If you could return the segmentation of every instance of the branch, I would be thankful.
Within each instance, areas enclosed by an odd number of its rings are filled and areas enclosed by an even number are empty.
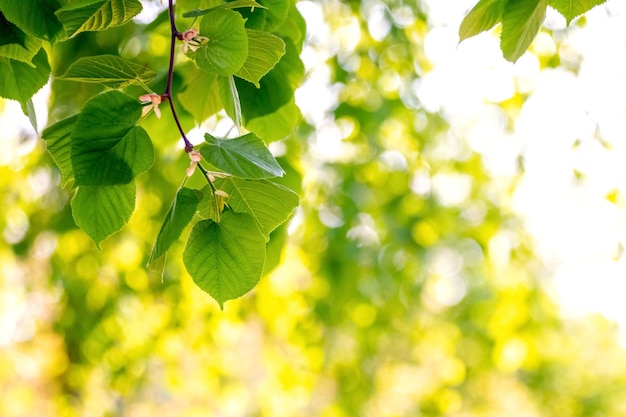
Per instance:
[[[161,96],[161,100],[168,99],[173,117],[185,143],[185,152],[190,153],[193,149],[193,144],[188,140],[182,127],[175,108],[172,97],[172,86],[174,65],[176,41],[182,39],[183,34],[177,30],[175,23],[174,5],[173,0],[169,0],[169,15],[171,30],[171,36],[170,53],[168,73],[165,92]]]

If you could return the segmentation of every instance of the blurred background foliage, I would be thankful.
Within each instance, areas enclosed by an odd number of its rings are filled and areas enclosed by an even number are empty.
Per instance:
[[[324,0],[302,3],[303,14],[320,13],[327,25],[323,31],[310,32],[304,54],[316,93],[328,98],[328,105],[304,112],[305,120],[292,136],[272,146],[289,174],[284,180],[301,192],[302,204],[290,226],[279,231],[275,242],[285,242],[282,252],[274,251],[273,267],[253,292],[227,304],[224,311],[192,282],[182,265],[180,244],[171,251],[162,276],[144,268],[158,229],[188,163],[166,109],[163,119],[150,118],[144,123],[159,153],[153,169],[139,180],[138,208],[125,230],[102,244],[102,253],[72,222],[67,193],[42,142],[31,131],[4,130],[0,157],[1,239],[0,248],[0,416],[456,416],[626,416],[626,354],[616,341],[617,326],[599,316],[565,320],[546,290],[546,268],[535,257],[531,240],[511,209],[511,196],[524,165],[506,181],[493,181],[482,160],[448,124],[445,114],[429,112],[419,102],[414,87],[431,66],[424,52],[424,39],[431,27],[428,13],[417,2]],[[164,73],[167,63],[167,26],[158,21],[147,26],[135,23],[101,33],[86,33],[57,47],[53,74],[60,75],[77,57],[102,53],[120,54]],[[50,123],[74,113],[98,89],[92,85],[54,81],[49,96],[57,111],[49,116]],[[519,111],[523,98],[518,95],[498,106],[510,123]],[[182,123],[190,130],[194,122],[181,108]],[[542,60],[542,66],[559,65],[557,55]],[[182,91],[182,80],[176,78],[175,91]]]

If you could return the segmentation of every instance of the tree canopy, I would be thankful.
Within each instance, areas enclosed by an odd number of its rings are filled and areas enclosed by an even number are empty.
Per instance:
[[[513,211],[512,195],[524,173],[523,159],[508,177],[496,179],[485,160],[454,127],[448,114],[425,105],[418,87],[434,65],[428,53],[427,36],[437,27],[427,2],[404,3],[395,1],[187,0],[165,3],[134,0],[38,1],[0,1],[0,94],[5,111],[16,100],[33,127],[19,131],[12,120],[3,120],[0,190],[3,206],[0,249],[0,350],[0,384],[7,400],[0,402],[0,415],[78,415],[373,416],[593,416],[626,414],[626,352],[617,342],[617,326],[600,316],[565,318],[548,290],[549,267],[540,261],[523,220]],[[558,43],[564,39],[542,25],[548,6],[560,13],[571,27],[584,26],[584,14],[603,1],[480,0],[459,23],[457,43],[496,26],[504,59],[518,61],[540,32]],[[529,94],[518,87],[510,99],[489,104],[501,119],[503,132],[511,131]],[[48,93],[44,124],[33,95],[45,85]],[[564,66],[557,50],[541,59],[542,69]]]

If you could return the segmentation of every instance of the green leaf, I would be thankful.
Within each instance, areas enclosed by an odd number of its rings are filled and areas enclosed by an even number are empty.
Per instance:
[[[207,185],[200,189],[203,195],[203,199],[199,202],[198,207],[198,215],[203,219],[210,219],[218,222],[221,216],[222,211],[218,206],[216,199],[217,197],[213,195],[213,190]]]
[[[239,78],[235,79],[236,86],[240,97],[244,123],[248,123],[251,119],[267,115],[275,112],[283,106],[293,99],[295,89],[299,86],[303,79],[304,75],[304,67],[300,58],[296,47],[290,39],[284,39],[286,47],[286,53],[272,70],[260,80],[260,88],[256,88],[253,84]]]
[[[250,29],[246,29],[248,36],[248,55],[246,60],[242,67],[235,75],[252,83],[258,88],[260,88],[259,80],[271,70],[285,53],[285,43],[281,38],[266,32]]]
[[[184,13],[183,17],[187,18],[194,17],[198,17],[209,13],[215,10],[222,9],[252,8],[259,8],[263,9],[265,7],[259,3],[253,0],[236,0],[228,2],[206,9],[194,9]]]
[[[585,13],[593,8],[606,2],[606,0],[549,0],[549,4],[566,18],[567,24],[569,25],[573,19]]]
[[[293,99],[273,113],[252,119],[245,124],[246,129],[254,133],[266,142],[270,142],[283,139],[290,135],[302,119],[301,111],[296,104],[294,99]]]
[[[278,184],[264,180],[254,181],[236,178],[228,178],[215,181],[215,187],[229,194],[228,203],[234,212],[250,214],[267,240],[271,232],[290,218],[299,204],[299,198],[297,194],[288,188]]]
[[[30,35],[40,39],[47,40],[53,43],[63,34],[63,27],[55,15],[55,11],[60,7],[60,2],[56,0],[0,0],[0,9],[8,21],[18,26],[21,30]]]
[[[42,41],[25,33],[12,23],[7,20],[1,12],[0,14],[0,57],[4,57],[31,64],[33,58],[37,54],[41,47]]]
[[[62,120],[47,128],[42,133],[42,137],[45,142],[47,148],[61,173],[61,181],[64,185],[73,178],[73,172],[71,158],[71,150],[72,146],[71,139],[71,134],[78,118],[78,114]]]
[[[193,116],[196,123],[200,124],[214,114],[221,110],[222,104],[220,100],[217,79],[217,75],[210,73],[199,68],[195,68],[185,75],[185,89],[178,94],[180,104]]]
[[[537,34],[545,18],[547,4],[547,0],[508,0],[503,11],[502,18],[501,48],[506,59],[512,62],[514,62],[525,53]]]
[[[290,8],[286,19],[276,31],[283,37],[289,38],[294,44],[298,52],[302,52],[302,48],[306,35],[306,22],[296,7],[294,2]]]
[[[68,4],[56,11],[56,15],[63,25],[68,35],[72,37],[82,32],[89,31],[100,31],[105,30],[111,27],[123,25],[129,21],[135,16],[141,12],[142,6],[139,0],[79,0]]]
[[[242,115],[241,104],[237,87],[233,76],[226,77],[218,77],[218,84],[219,96],[223,106],[228,116],[232,119],[236,126],[241,127],[242,125]]]
[[[148,266],[152,265],[168,251],[171,246],[180,236],[185,228],[192,220],[196,212],[199,202],[202,198],[202,193],[198,190],[187,188],[181,188],[175,197],[165,217],[149,259]]]
[[[210,220],[204,220],[197,223],[191,232],[183,254],[183,261],[187,270],[198,287],[210,294],[219,304],[222,308],[225,301],[237,298],[249,292],[258,282],[262,273],[265,260],[265,238],[257,227],[253,218],[247,214],[228,212],[223,212],[220,224]]]
[[[261,139],[252,133],[243,136],[231,139],[218,139],[208,134],[205,134],[206,144],[199,149],[204,159],[213,166],[225,172],[237,177],[251,179],[260,179],[281,176],[285,173],[267,148]]]
[[[248,39],[244,24],[244,20],[240,14],[231,10],[215,10],[203,17],[199,25],[200,35],[208,37],[209,41],[197,49],[193,56],[200,67],[221,76],[227,76],[237,73],[246,60],[248,53]]]
[[[462,22],[459,29],[459,35],[460,41],[476,35],[482,32],[490,29],[497,24],[501,17],[507,0],[480,0],[470,11],[465,17]]]
[[[72,81],[91,83],[97,83],[113,89],[124,88],[133,84],[137,84],[142,85],[151,81],[157,74],[144,66],[114,55],[101,55],[81,58],[74,62],[63,76],[56,78]]]
[[[125,184],[131,182],[136,176],[150,168],[154,159],[154,152],[152,144],[148,135],[144,129],[135,125],[141,114],[141,106],[136,99],[117,91],[112,91],[96,96],[87,102],[79,115],[76,125],[72,134],[72,164],[77,185],[102,185]]]
[[[76,224],[89,235],[98,247],[102,241],[122,228],[128,221],[134,210],[136,189],[135,182],[121,185],[91,186],[79,187],[71,203],[73,216]]]
[[[265,21],[265,25],[263,29],[266,31],[271,32],[275,31],[285,20],[287,16],[291,4],[291,0],[259,0],[267,9],[267,15]]]
[[[26,63],[7,58],[0,57],[0,97],[19,101],[24,107],[31,97],[47,83],[50,73],[50,68],[47,56],[44,50],[40,49],[39,53],[35,56],[32,62],[34,67]]]

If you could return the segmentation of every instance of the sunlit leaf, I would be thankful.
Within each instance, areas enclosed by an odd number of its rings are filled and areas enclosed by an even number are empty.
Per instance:
[[[145,84],[152,80],[157,74],[153,71],[144,66],[114,55],[100,55],[80,58],[72,64],[64,75],[56,78],[71,81],[94,83],[98,83],[111,88],[123,88],[133,84]]]
[[[69,36],[75,36],[81,32],[90,31],[100,31],[105,30],[111,27],[123,25],[129,21],[135,16],[141,12],[142,6],[139,0],[79,0],[68,4],[57,10],[56,14]]]
[[[231,139],[218,139],[208,134],[204,134],[206,143],[199,149],[204,159],[213,166],[236,177],[252,179],[260,179],[281,176],[285,173],[267,148],[261,139],[252,133],[243,136]]]
[[[502,19],[501,48],[506,59],[512,62],[514,62],[525,53],[537,34],[545,18],[547,4],[547,0],[508,0],[504,8]]]
[[[289,219],[299,204],[299,198],[296,193],[284,186],[264,180],[254,181],[235,178],[227,178],[216,182],[216,187],[229,194],[228,204],[234,211],[251,215],[267,240],[269,240],[269,234],[280,225]]]
[[[490,29],[498,23],[504,10],[507,0],[480,0],[470,11],[463,20],[459,28],[459,37],[461,41],[468,38]]]
[[[92,98],[84,107],[79,116],[72,134],[72,164],[77,185],[107,185],[128,183],[151,166],[154,158],[153,146],[149,137],[143,128],[135,125],[141,114],[141,105],[136,99],[117,91],[111,91]]]
[[[237,298],[249,292],[257,283],[263,270],[265,258],[265,238],[250,215],[241,213],[223,212],[220,224],[210,220],[202,220],[195,225],[191,232],[183,254],[183,261],[187,270],[194,281],[200,288],[208,293],[222,306],[225,301]]]
[[[69,180],[73,179],[73,171],[71,157],[71,135],[79,115],[75,115],[58,122],[42,131],[42,137],[46,144],[47,148],[61,173],[62,183],[66,184]]]
[[[178,94],[179,102],[187,111],[193,115],[195,121],[199,124],[203,122],[222,108],[222,104],[219,96],[219,92],[217,80],[217,75],[208,72],[199,68],[195,68],[189,72],[185,78],[186,83],[183,91]]]
[[[246,60],[241,68],[235,75],[252,83],[258,88],[260,88],[259,80],[271,70],[285,53],[285,43],[281,38],[266,32],[250,29],[246,29],[248,36],[248,55]]]
[[[202,18],[199,29],[200,35],[208,38],[208,42],[198,48],[194,55],[197,65],[206,70],[222,76],[227,76],[237,73],[246,60],[248,53],[248,39],[242,16],[233,10],[213,10]]]
[[[606,0],[549,0],[549,4],[565,17],[568,25],[575,18],[585,13],[593,8],[606,2]]]
[[[121,185],[89,186],[79,187],[71,202],[74,219],[77,225],[88,234],[98,247],[102,241],[122,228],[128,221],[134,210],[136,189],[135,182]]]
[[[198,190],[187,188],[181,188],[175,197],[165,217],[149,259],[148,266],[152,265],[168,251],[171,246],[180,236],[185,228],[191,221],[196,212],[198,204],[202,197],[202,193]]]
[[[223,3],[207,9],[194,9],[184,13],[182,17],[198,17],[219,9],[226,9],[249,8],[265,8],[264,6],[257,2],[253,0],[236,0],[224,3]]]
[[[30,98],[47,83],[50,73],[50,68],[45,50],[41,48],[37,55],[33,58],[32,63],[34,67],[26,63],[7,58],[0,57],[0,97],[16,100],[25,105]]]

